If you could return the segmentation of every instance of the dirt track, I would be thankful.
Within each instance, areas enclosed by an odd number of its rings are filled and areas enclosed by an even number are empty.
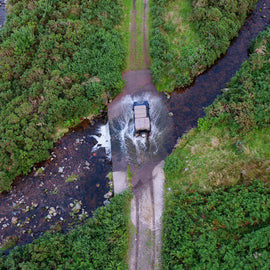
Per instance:
[[[136,170],[136,175],[132,178],[134,196],[131,205],[131,221],[135,228],[132,246],[129,253],[130,257],[129,266],[129,270],[146,269],[161,269],[161,263],[160,257],[161,241],[162,215],[164,205],[163,201],[164,189],[164,179],[163,166],[164,162],[157,163],[147,163],[142,169]]]
[[[114,187],[115,193],[119,193],[128,187],[127,174],[127,166],[128,164],[133,175],[132,180],[133,192],[134,196],[131,205],[131,220],[134,227],[134,233],[130,250],[129,251],[129,270],[140,270],[160,269],[161,265],[160,258],[162,221],[163,203],[163,197],[164,191],[163,189],[164,181],[163,163],[162,159],[156,160],[148,160],[142,164],[138,165],[130,163],[125,155],[119,145],[117,138],[112,138],[112,159],[113,165]],[[110,104],[108,113],[111,126],[114,119],[121,117],[121,104],[126,96],[143,95],[146,91],[152,97],[157,96],[162,100],[162,95],[158,93],[152,81],[151,75],[148,69],[151,64],[149,55],[148,36],[148,15],[149,9],[148,0],[139,0],[138,6],[143,4],[143,11],[142,22],[138,23],[138,17],[136,25],[136,16],[140,16],[136,9],[136,0],[133,0],[133,6],[130,29],[131,33],[130,48],[130,67],[134,70],[123,73],[123,78],[126,82],[123,92]],[[143,35],[142,42],[137,42],[137,37],[142,38],[138,35]]]
[[[151,62],[149,54],[148,25],[148,19],[149,7],[148,0],[133,0],[133,8],[131,13],[130,34],[131,32],[130,47],[130,57],[129,61],[131,70],[135,70],[147,68],[150,68]],[[143,4],[143,14],[140,10],[136,11],[136,2]],[[142,21],[140,23],[136,23],[136,18],[141,17]]]
[[[130,165],[130,170],[133,175],[131,183],[132,183],[134,197],[131,204],[131,220],[134,227],[134,232],[132,244],[129,253],[130,257],[129,266],[129,270],[134,270],[143,269],[141,270],[159,269],[160,263],[161,231],[161,219],[163,208],[163,185],[164,181],[163,164],[162,158],[164,158],[163,152],[161,157],[157,159],[145,158],[144,162],[140,164],[134,164],[129,160],[127,155],[120,146],[118,138],[111,131],[112,141],[112,158],[114,186],[114,192],[119,193],[128,188],[127,171],[127,165]],[[109,117],[110,125],[113,125],[115,119],[120,118],[125,111],[121,110],[123,100],[128,96],[135,96],[139,94],[150,93],[151,97],[161,97],[152,82],[149,70],[145,70],[131,71],[126,73],[122,76],[126,79],[126,84],[121,95],[120,95],[110,104],[108,113]]]

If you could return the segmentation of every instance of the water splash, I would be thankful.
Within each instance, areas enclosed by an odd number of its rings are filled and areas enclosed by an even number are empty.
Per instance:
[[[92,152],[94,152],[98,150],[100,148],[105,148],[106,154],[108,159],[111,160],[111,140],[109,127],[109,123],[105,124],[107,125],[102,125],[97,129],[98,135],[92,135],[89,137],[93,137],[97,142],[93,148],[92,147]]]
[[[163,156],[167,154],[166,150],[163,146],[166,140],[172,122],[168,115],[168,113],[160,97],[148,92],[139,95],[131,96],[130,95],[126,96],[116,105],[118,114],[110,122],[110,126],[113,143],[119,152],[120,150],[125,156],[129,163],[141,164],[149,160],[156,161],[162,159]],[[144,138],[140,136],[136,138],[135,133],[134,120],[133,103],[136,102],[142,103],[144,101],[148,101],[149,105],[149,110],[151,125],[151,129],[150,136]]]

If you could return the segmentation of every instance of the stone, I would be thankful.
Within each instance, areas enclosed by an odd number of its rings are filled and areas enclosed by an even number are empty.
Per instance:
[[[85,161],[85,165],[89,167],[90,165],[91,164],[87,161]]]
[[[105,206],[111,203],[110,202],[109,200],[105,200],[103,203]]]
[[[54,207],[50,207],[49,211],[49,215],[54,216],[58,215],[57,214],[56,209]]]
[[[17,224],[18,220],[18,218],[14,216],[13,216],[11,220],[11,221],[13,225]]]
[[[64,167],[59,167],[58,170],[59,173],[63,173],[64,169]]]
[[[81,210],[81,206],[79,202],[77,203],[76,204],[74,208],[76,210]]]
[[[32,201],[32,205],[35,209],[36,208],[38,207],[38,203],[33,203]]]

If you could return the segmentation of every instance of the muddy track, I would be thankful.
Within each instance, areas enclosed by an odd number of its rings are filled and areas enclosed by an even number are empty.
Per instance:
[[[164,181],[163,162],[155,162],[151,161],[144,162],[140,167],[130,165],[130,169],[135,176],[132,177],[133,192],[134,196],[131,205],[131,220],[134,227],[134,232],[131,247],[129,251],[129,270],[140,270],[160,269],[161,265],[160,255],[163,202],[163,189]],[[150,73],[147,69],[151,67],[151,62],[149,54],[148,21],[149,5],[148,0],[133,0],[133,9],[131,14],[130,37],[130,67],[133,71],[126,73],[123,77],[126,81],[126,85],[123,90],[123,94],[116,98],[109,107],[109,118],[112,122],[119,111],[120,100],[126,95],[135,95],[136,93],[143,94],[144,90],[150,91],[152,96],[158,95],[155,86],[153,85]],[[120,172],[128,163],[123,156],[119,162],[119,153],[112,151],[115,191],[116,193],[121,191],[128,186],[126,177],[124,171]]]
[[[148,25],[148,21],[149,5],[148,0],[133,0],[132,13],[131,11],[130,38],[130,57],[129,61],[131,70],[135,70],[147,68],[150,68],[151,64],[149,53],[149,41],[148,34],[149,36]],[[136,10],[136,3],[143,3],[143,10]],[[138,17],[142,17],[142,22],[138,24]]]
[[[129,270],[160,269],[161,265],[160,255],[161,241],[161,233],[163,202],[163,196],[164,192],[163,187],[164,183],[163,162],[158,163],[151,163],[147,164],[141,169],[132,168],[136,173],[132,180],[134,196],[131,205],[131,220],[134,227],[134,232],[132,246],[130,250],[130,255]]]
[[[163,203],[163,188],[164,184],[163,159],[167,156],[168,152],[162,150],[163,140],[167,143],[171,140],[173,147],[175,139],[167,135],[164,131],[173,129],[168,123],[173,120],[168,116],[168,112],[163,99],[164,95],[158,93],[152,81],[150,71],[146,69],[141,70],[130,71],[123,74],[123,78],[126,82],[123,92],[109,105],[108,112],[110,125],[112,148],[112,156],[114,187],[114,193],[120,193],[128,187],[127,174],[127,165],[130,165],[130,170],[133,176],[131,182],[134,195],[131,204],[131,219],[134,229],[129,254],[129,270],[143,270],[160,269],[161,265],[160,255]],[[121,108],[126,105],[126,98],[135,98],[138,96],[144,97],[146,96],[152,100],[159,100],[157,109],[160,113],[157,117],[162,133],[158,133],[161,140],[157,141],[159,147],[157,156],[153,155],[149,148],[148,152],[130,152],[129,149],[123,149],[119,140],[119,134],[122,130],[115,132],[116,120],[122,119],[124,115],[128,114],[127,107]],[[154,122],[155,118],[152,118],[152,132],[151,137],[155,138]],[[153,106],[149,108],[152,112],[156,110]],[[133,157],[132,161],[129,157]]]
[[[150,68],[151,66],[151,62],[149,52],[149,32],[148,28],[149,6],[148,0],[143,0],[143,7],[144,5],[143,12],[143,47],[144,63],[146,68]]]
[[[132,97],[145,96],[153,100],[163,100],[159,102],[158,111],[164,113],[158,115],[158,122],[162,130],[171,130],[170,120],[162,95],[158,93],[152,81],[151,75],[149,70],[144,69],[142,70],[130,71],[124,74],[123,79],[127,82],[122,92],[109,106],[108,111],[110,126],[112,149],[112,161],[113,167],[114,193],[120,193],[128,187],[127,174],[127,165],[130,165],[130,170],[133,176],[131,181],[134,196],[131,205],[131,219],[134,230],[132,241],[129,252],[129,270],[144,270],[159,269],[161,265],[160,260],[161,236],[163,204],[163,186],[164,182],[163,159],[167,156],[168,152],[162,150],[163,140],[167,143],[170,139],[173,147],[174,142],[174,138],[169,139],[169,136],[161,135],[166,133],[158,133],[160,138],[164,138],[160,141],[155,141],[159,144],[158,152],[158,156],[152,156],[149,148],[148,152],[129,152],[130,149],[121,148],[123,141],[118,138],[122,130],[115,131],[119,119],[123,122],[123,116],[129,113],[125,103],[127,98],[132,100]],[[155,138],[154,123],[154,118],[151,119],[153,124],[151,137]],[[153,111],[155,107],[149,108]],[[133,101],[129,101],[131,105]],[[129,157],[133,157],[132,161]]]

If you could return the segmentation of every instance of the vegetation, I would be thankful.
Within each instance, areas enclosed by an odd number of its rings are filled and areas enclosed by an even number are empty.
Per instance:
[[[47,233],[42,237],[31,244],[21,247],[17,247],[11,251],[9,255],[0,257],[0,268],[9,270],[22,269],[115,269],[129,269],[126,260],[129,234],[128,230],[131,193],[127,192],[112,199],[110,204],[95,211],[94,217],[88,220],[86,224],[75,229],[67,234],[55,233]]]
[[[188,268],[203,269],[266,269],[270,263],[270,214],[270,173],[270,111],[270,26],[266,31],[260,34],[251,47],[252,54],[228,85],[223,94],[206,111],[206,117],[198,120],[198,128],[192,130],[179,141],[179,146],[165,162],[167,192],[165,200],[164,228],[162,258],[164,269],[184,269]]]
[[[228,189],[222,188],[210,194],[195,191],[196,187],[189,188],[186,193],[180,192],[176,192],[174,196],[174,200],[167,204],[170,210],[166,211],[164,218],[166,225],[164,227],[163,246],[163,261],[164,269],[244,269],[244,266],[249,266],[249,269],[267,269],[266,267],[270,262],[270,228],[269,224],[270,220],[270,188],[263,185],[255,180],[250,186],[238,185]]]
[[[78,180],[79,179],[79,175],[72,174],[66,178],[65,182],[73,182]]]
[[[130,40],[131,36],[130,31],[130,25],[131,19],[132,5],[133,5],[132,1],[128,0],[122,0],[123,4],[123,7],[124,19],[121,26],[122,32],[126,34],[123,35],[123,41],[126,52],[126,69],[129,70],[130,68]]]
[[[126,54],[120,29],[123,17],[123,8],[121,0],[101,0],[93,1],[79,0],[66,1],[50,0],[26,1],[10,0],[8,8],[9,14],[4,27],[0,32],[0,192],[10,190],[12,181],[16,176],[29,173],[33,164],[49,157],[49,150],[53,145],[54,134],[66,127],[74,125],[79,122],[82,117],[98,114],[100,110],[107,103],[107,99],[112,97],[121,91],[123,84],[121,77],[121,71],[125,68]]]
[[[190,85],[195,77],[202,73],[216,61],[221,55],[225,53],[231,41],[237,34],[240,28],[244,22],[248,13],[252,10],[257,0],[247,0],[239,1],[235,0],[227,1],[197,0],[153,0],[151,9],[152,29],[150,44],[150,51],[152,59],[152,72],[154,83],[156,83],[158,90],[171,92],[175,89]]]

